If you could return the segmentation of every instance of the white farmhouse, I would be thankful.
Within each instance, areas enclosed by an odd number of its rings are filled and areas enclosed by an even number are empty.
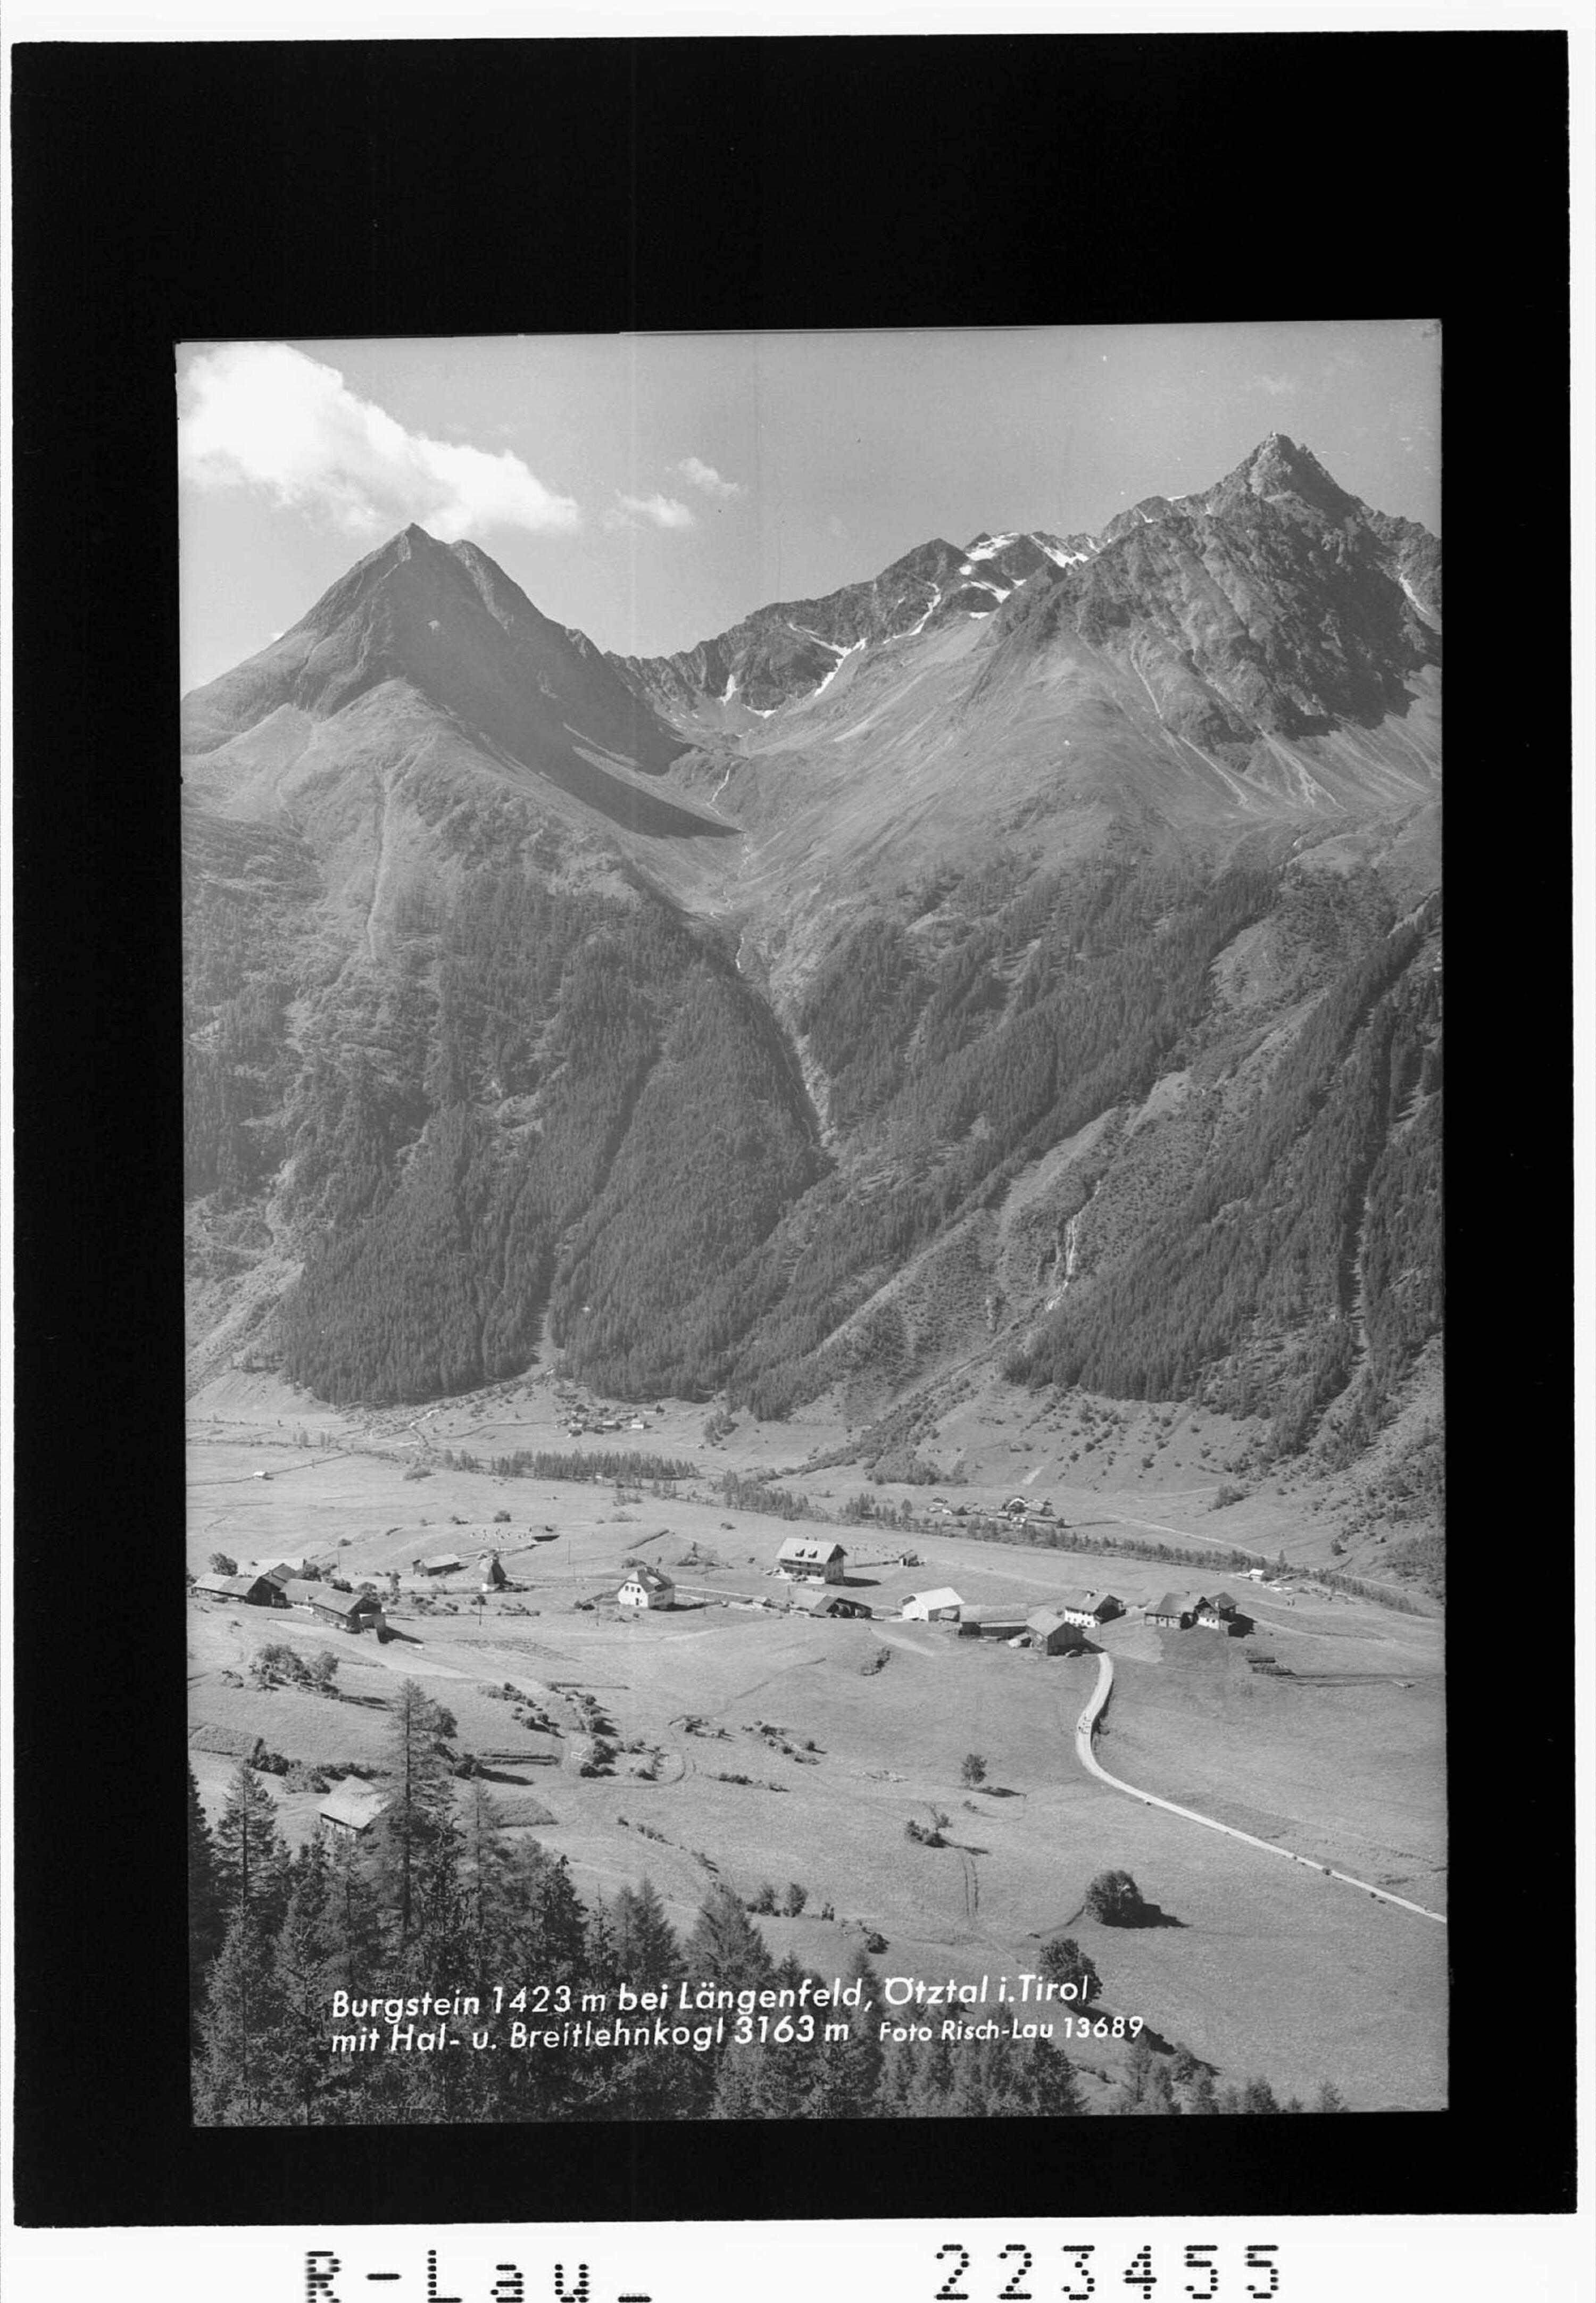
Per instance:
[[[618,1603],[623,1607],[641,1610],[668,1608],[675,1605],[675,1586],[671,1578],[646,1562],[628,1562],[626,1575],[617,1592]]]

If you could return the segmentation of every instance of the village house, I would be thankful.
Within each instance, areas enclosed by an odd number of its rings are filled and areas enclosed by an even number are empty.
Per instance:
[[[790,1580],[840,1583],[844,1579],[844,1565],[848,1554],[839,1543],[790,1537],[782,1542],[777,1556],[777,1573]]]
[[[1080,1652],[1086,1645],[1081,1627],[1057,1607],[1042,1607],[1031,1611],[1026,1620],[1031,1650],[1040,1655],[1051,1656]]]
[[[792,1603],[794,1607],[819,1617],[869,1618],[873,1615],[869,1605],[848,1593],[827,1586],[814,1586],[796,1592]]]
[[[904,1600],[901,1612],[903,1620],[930,1622],[958,1623],[964,1604],[958,1593],[950,1587],[940,1587],[925,1592],[908,1595]]]
[[[1189,1602],[1193,1620],[1200,1626],[1215,1629],[1234,1636],[1243,1636],[1253,1628],[1252,1619],[1242,1615],[1233,1596],[1225,1591],[1211,1597],[1198,1596]]]
[[[388,1806],[391,1794],[356,1779],[342,1784],[320,1803],[317,1811],[318,1828],[325,1840],[333,1843],[359,1841]]]
[[[464,1561],[455,1553],[444,1553],[414,1560],[411,1564],[414,1571],[426,1576],[447,1575],[461,1572],[464,1566]]]
[[[1124,1604],[1112,1593],[1088,1590],[1069,1595],[1060,1602],[1060,1611],[1068,1622],[1088,1629],[1095,1627],[1125,1613]]]
[[[649,1610],[674,1607],[676,1601],[676,1590],[672,1580],[662,1571],[646,1562],[627,1562],[626,1576],[615,1596],[621,1607]]]

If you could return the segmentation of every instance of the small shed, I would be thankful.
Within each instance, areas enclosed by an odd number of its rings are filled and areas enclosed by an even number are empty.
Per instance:
[[[416,1572],[426,1576],[441,1576],[462,1572],[465,1564],[459,1555],[452,1553],[444,1553],[419,1559],[412,1563]]]
[[[844,1580],[845,1548],[838,1543],[790,1537],[782,1542],[777,1556],[777,1573],[797,1581],[838,1583]]]
[[[325,1838],[332,1842],[358,1842],[388,1807],[390,1793],[356,1779],[342,1784],[320,1803],[317,1811],[318,1828]]]
[[[958,1623],[965,1605],[957,1591],[950,1587],[939,1587],[925,1592],[908,1595],[903,1602],[902,1615],[905,1620]]]
[[[794,1596],[794,1606],[817,1617],[840,1618],[870,1618],[873,1611],[867,1603],[837,1589],[822,1585],[801,1590]]]
[[[626,1575],[616,1594],[618,1602],[622,1607],[639,1610],[655,1610],[672,1607],[676,1605],[676,1590],[672,1580],[661,1570],[646,1562],[632,1561],[627,1564]]]
[[[479,1556],[478,1565],[483,1589],[494,1590],[504,1588],[508,1581],[498,1550],[486,1551]]]

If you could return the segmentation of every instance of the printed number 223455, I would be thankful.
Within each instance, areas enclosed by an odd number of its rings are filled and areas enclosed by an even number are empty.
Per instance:
[[[1067,2262],[1063,2282],[1056,2286],[1031,2248],[1014,2241],[998,2250],[997,2278],[989,2281],[972,2273],[972,2256],[963,2246],[950,2241],[938,2249],[937,2262],[948,2267],[942,2285],[936,2289],[933,2303],[1084,2303],[1101,2292],[1106,2300],[1124,2286],[1140,2293],[1141,2303],[1150,2303],[1159,2282],[1151,2245],[1142,2247],[1117,2276],[1105,2262],[1094,2271],[1091,2259],[1101,2251],[1093,2244],[1066,2244],[1059,2250]],[[1187,2275],[1178,2291],[1199,2303],[1220,2303],[1221,2293],[1266,2303],[1281,2291],[1277,2246],[1272,2243],[1249,2243],[1245,2251],[1246,2283],[1221,2290],[1218,2245],[1192,2242],[1185,2246],[1182,2268]]]

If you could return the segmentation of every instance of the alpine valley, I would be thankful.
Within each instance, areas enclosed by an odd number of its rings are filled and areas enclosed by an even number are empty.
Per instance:
[[[1440,1589],[1441,1270],[1440,546],[1433,536],[1349,496],[1306,449],[1275,433],[1203,494],[1140,501],[1094,536],[1021,533],[921,543],[870,581],[767,607],[677,656],[621,659],[542,612],[481,549],[407,528],[359,562],[277,641],[184,702],[186,1184],[191,1391],[255,1371],[339,1408],[414,1409],[549,1371],[612,1401],[689,1403],[782,1433],[773,1463],[815,1454],[798,1425],[831,1415],[836,1462],[887,1484],[989,1482],[1010,1430],[1059,1434],[1052,1480],[1105,1480],[1107,1460],[1066,1444],[1089,1424],[1154,1451],[1196,1422],[1218,1447],[1187,1448],[1186,1489],[1289,1492],[1348,1570]],[[1120,1449],[1118,1488],[1149,1468]]]

